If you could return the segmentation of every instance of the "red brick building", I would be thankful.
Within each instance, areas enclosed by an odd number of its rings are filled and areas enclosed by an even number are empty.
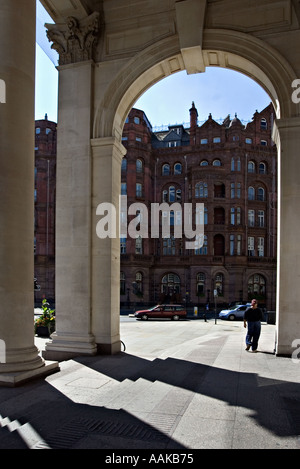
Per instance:
[[[245,125],[235,116],[232,120],[229,115],[223,122],[216,122],[210,114],[206,121],[199,126],[197,110],[193,103],[190,112],[190,124],[187,129],[182,125],[173,125],[162,131],[155,133],[143,110],[132,109],[124,126],[122,142],[128,151],[122,162],[121,179],[121,193],[127,196],[128,209],[135,202],[143,203],[148,209],[149,236],[151,227],[151,204],[166,202],[170,204],[177,202],[183,207],[185,203],[204,203],[204,245],[198,249],[186,249],[185,238],[174,238],[172,229],[177,222],[177,213],[171,213],[171,232],[169,237],[163,239],[161,232],[158,238],[134,238],[122,236],[120,241],[121,259],[121,307],[147,305],[165,301],[182,301],[191,306],[203,306],[208,302],[212,303],[214,290],[218,291],[217,304],[221,305],[238,300],[247,300],[254,296],[270,310],[275,310],[276,286],[276,274],[277,212],[276,201],[277,179],[277,150],[271,138],[274,112],[271,104],[262,111],[254,113],[253,120]],[[38,302],[42,297],[55,301],[55,184],[56,162],[56,124],[45,119],[36,122],[35,235],[35,276],[41,290],[35,292]],[[137,215],[128,215],[128,222]]]
[[[276,285],[276,175],[277,153],[271,138],[271,134],[274,112],[271,103],[264,111],[254,113],[253,121],[244,126],[236,115],[232,120],[229,115],[222,123],[216,122],[211,116],[200,126],[197,122],[197,110],[193,103],[190,112],[190,128],[186,129],[181,125],[172,125],[164,132],[153,132],[144,112],[136,109],[131,111],[125,124],[123,134],[123,143],[127,150],[122,167],[122,193],[128,196],[128,207],[134,202],[143,202],[150,209],[151,203],[192,203],[203,202],[205,207],[204,226],[205,241],[201,249],[193,250],[185,248],[185,238],[154,238],[121,239],[121,304],[125,306],[129,303],[146,304],[164,301],[185,301],[190,305],[202,305],[214,301],[213,293],[216,289],[218,293],[217,304],[222,304],[241,299],[247,300],[254,296],[269,309],[275,309]]]
[[[55,203],[56,181],[56,152],[57,134],[56,130],[57,124],[48,120],[46,115],[44,120],[37,120],[35,123],[35,196],[34,219],[34,273],[38,289],[35,288],[35,301],[39,306],[42,299],[46,298],[53,303],[55,300]]]

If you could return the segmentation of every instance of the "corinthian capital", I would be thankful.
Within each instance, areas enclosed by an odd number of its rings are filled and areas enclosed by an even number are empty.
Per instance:
[[[46,24],[47,30],[47,36],[50,42],[54,42],[51,47],[57,51],[59,55],[59,65],[62,65],[84,61],[93,59],[93,53],[99,38],[100,32],[100,15],[97,11],[80,21],[73,17],[68,17],[65,24]]]

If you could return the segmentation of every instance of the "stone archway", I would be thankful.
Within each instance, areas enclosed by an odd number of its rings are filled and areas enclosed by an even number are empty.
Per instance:
[[[298,198],[300,194],[300,187],[297,177],[300,117],[299,105],[291,101],[292,83],[296,78],[296,72],[287,60],[274,48],[257,37],[238,31],[223,29],[203,29],[203,16],[192,18],[192,25],[183,24],[177,10],[183,8],[198,8],[200,3],[190,0],[176,3],[178,34],[156,41],[126,60],[96,64],[90,60],[60,67],[60,124],[58,150],[65,157],[58,162],[58,201],[62,204],[58,207],[57,232],[57,331],[46,348],[45,357],[70,356],[74,354],[114,353],[120,350],[119,321],[119,282],[120,270],[119,239],[98,239],[95,228],[98,220],[97,206],[103,201],[114,206],[118,214],[119,203],[121,163],[125,150],[121,143],[122,128],[127,114],[140,95],[158,81],[171,74],[183,70],[189,73],[204,72],[207,66],[226,67],[243,73],[258,82],[269,94],[276,111],[274,138],[279,150],[280,185],[279,190],[279,211],[280,217],[278,254],[279,258],[278,283],[278,331],[277,354],[290,354],[295,331],[300,335],[300,321],[297,316],[298,302],[295,280],[290,270],[295,260],[297,224],[292,216],[299,211]],[[72,272],[71,277],[66,279],[66,266]],[[193,36],[189,30],[204,32]],[[295,231],[290,231],[285,227],[295,226]],[[72,317],[67,309],[72,304]],[[79,111],[76,115],[72,114],[74,107]],[[282,164],[283,156],[289,164]],[[70,245],[70,238],[75,242]]]

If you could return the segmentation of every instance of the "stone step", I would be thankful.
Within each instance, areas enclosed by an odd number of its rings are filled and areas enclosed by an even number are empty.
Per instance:
[[[126,388],[121,385],[119,388],[119,392],[112,399],[107,402],[105,407],[112,409],[127,409],[131,402],[136,399],[136,397],[144,393],[149,387],[152,383],[140,377],[137,381],[131,381],[131,385],[126,386]]]
[[[45,449],[50,447],[46,443],[37,432],[36,432],[29,422],[22,425],[18,420],[12,420],[8,417],[2,417],[0,414],[1,447],[6,448],[10,448],[19,447],[21,441],[24,448],[33,449],[36,447],[36,449]]]

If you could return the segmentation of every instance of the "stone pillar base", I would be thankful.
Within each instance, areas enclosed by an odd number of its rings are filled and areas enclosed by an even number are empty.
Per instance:
[[[105,343],[101,344],[102,343],[97,344],[97,353],[100,355],[113,355],[121,352],[121,341],[119,341],[109,344]]]
[[[59,371],[60,370],[59,366],[60,365],[56,362],[45,361],[43,365],[38,368],[24,371],[6,372],[0,373],[0,386],[10,387],[14,387],[19,386],[30,380],[44,377]]]
[[[46,343],[45,349],[42,353],[43,358],[47,360],[56,360],[61,361],[71,359],[75,357],[87,355],[89,356],[97,354],[97,347],[94,341],[94,337],[90,334],[85,336],[74,334],[60,334],[56,332],[51,335],[52,340]]]

